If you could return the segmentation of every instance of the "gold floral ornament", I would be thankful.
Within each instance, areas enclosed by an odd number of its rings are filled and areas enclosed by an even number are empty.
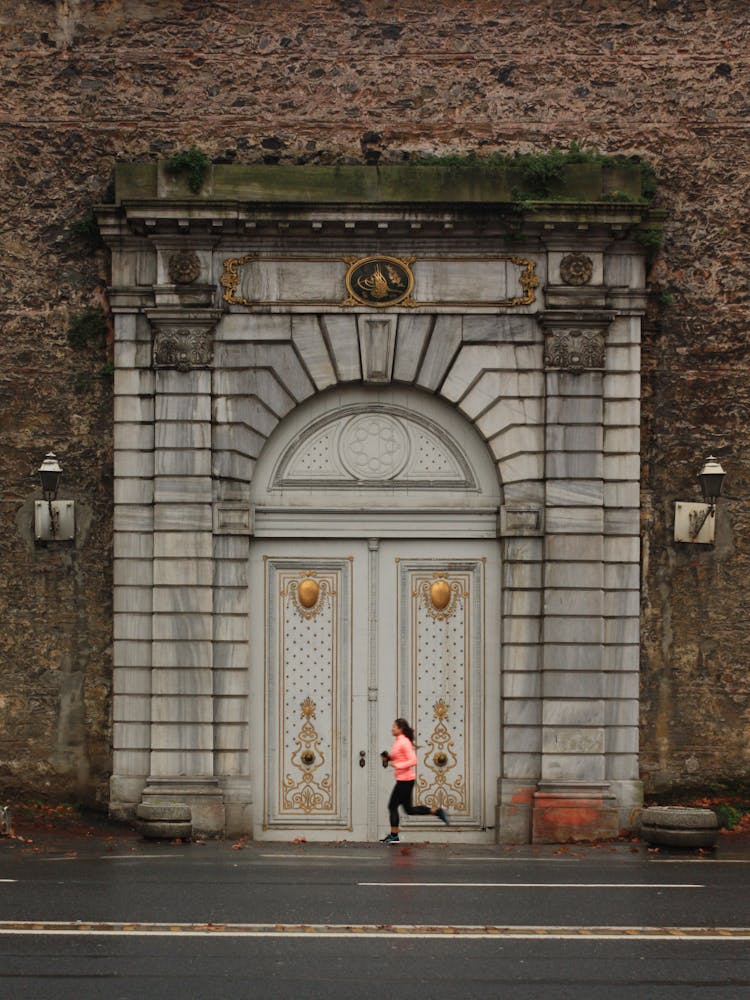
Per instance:
[[[434,718],[437,723],[427,741],[427,751],[424,757],[424,764],[433,773],[430,781],[421,776],[418,781],[419,801],[431,807],[446,807],[460,812],[465,810],[465,795],[463,774],[456,775],[452,781],[448,773],[456,768],[458,761],[454,748],[454,742],[448,724],[448,705],[442,698],[433,706]]]
[[[307,813],[329,810],[333,809],[331,777],[328,773],[318,776],[317,772],[324,766],[326,758],[321,749],[322,739],[318,734],[312,720],[316,718],[316,705],[308,696],[301,706],[301,717],[305,720],[295,740],[295,749],[292,754],[290,763],[300,773],[294,776],[288,772],[283,781],[283,802],[285,809]]]
[[[416,258],[410,257],[371,256],[363,258],[345,258],[345,262],[350,265],[345,277],[345,283],[348,295],[341,305],[362,305],[381,308],[400,304],[410,306],[415,304],[411,298],[414,282],[414,277],[411,266]]]

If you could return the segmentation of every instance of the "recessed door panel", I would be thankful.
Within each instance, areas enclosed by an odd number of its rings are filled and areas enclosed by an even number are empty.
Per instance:
[[[497,577],[495,560],[484,555],[491,547],[475,543],[436,542],[432,545],[416,543],[388,543],[383,552],[383,564],[391,562],[396,666],[397,714],[406,718],[415,730],[418,761],[414,803],[446,808],[451,815],[452,835],[461,830],[482,832],[492,825],[494,809],[493,783],[496,779],[499,759],[499,723],[498,678],[486,674],[487,641],[496,654],[500,646],[492,622],[487,630],[486,601],[488,582],[494,593]],[[404,818],[404,826],[430,830],[433,839],[444,831],[432,819]],[[383,604],[387,607],[389,587],[383,587]]]
[[[265,828],[352,828],[351,761],[352,711],[352,558],[324,558],[313,552],[303,558],[272,555],[265,558],[266,619],[265,624],[265,726],[267,737],[265,760],[265,809],[264,824]]]

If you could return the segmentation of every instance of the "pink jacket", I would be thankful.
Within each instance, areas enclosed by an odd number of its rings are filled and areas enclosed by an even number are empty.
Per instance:
[[[395,739],[389,754],[390,762],[394,769],[396,781],[405,781],[414,780],[416,775],[415,768],[417,757],[413,745],[406,735],[401,732]]]

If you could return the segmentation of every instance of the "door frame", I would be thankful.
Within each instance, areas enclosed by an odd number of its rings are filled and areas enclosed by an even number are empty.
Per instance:
[[[249,704],[251,781],[254,789],[253,824],[255,840],[288,841],[291,836],[304,836],[306,840],[321,842],[344,839],[374,842],[387,831],[386,802],[393,782],[392,771],[381,767],[378,753],[390,745],[390,724],[405,708],[400,704],[398,592],[382,556],[390,560],[396,550],[406,553],[402,558],[427,561],[428,541],[421,539],[344,538],[261,538],[251,545],[249,578],[251,591],[264,599],[250,602],[252,634],[263,635],[263,641],[253,645],[250,652]],[[267,822],[267,717],[269,697],[266,574],[269,559],[305,562],[309,552],[310,561],[351,559],[350,591],[350,726],[347,738],[349,748],[351,829],[327,824],[305,827]],[[500,657],[500,544],[492,539],[460,540],[468,561],[483,559],[482,662],[478,669],[482,689],[475,696],[482,709],[481,757],[484,823],[481,829],[448,830],[406,821],[420,838],[428,833],[430,841],[492,842],[501,750]],[[493,594],[498,603],[498,615],[488,614],[488,600]],[[364,748],[367,766],[360,771],[354,758]],[[438,561],[460,562],[463,557],[454,551]],[[367,658],[366,668],[357,670],[360,655]],[[382,595],[391,593],[394,602],[387,606]],[[353,743],[360,736],[363,747]],[[386,659],[393,663],[383,670]]]

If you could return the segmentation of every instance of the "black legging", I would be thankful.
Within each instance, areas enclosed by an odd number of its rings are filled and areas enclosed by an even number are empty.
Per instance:
[[[398,807],[401,806],[408,815],[430,815],[432,811],[428,806],[422,805],[412,806],[412,794],[415,780],[408,781],[397,781],[389,800],[388,805],[391,826],[395,828],[399,826],[399,818]]]

